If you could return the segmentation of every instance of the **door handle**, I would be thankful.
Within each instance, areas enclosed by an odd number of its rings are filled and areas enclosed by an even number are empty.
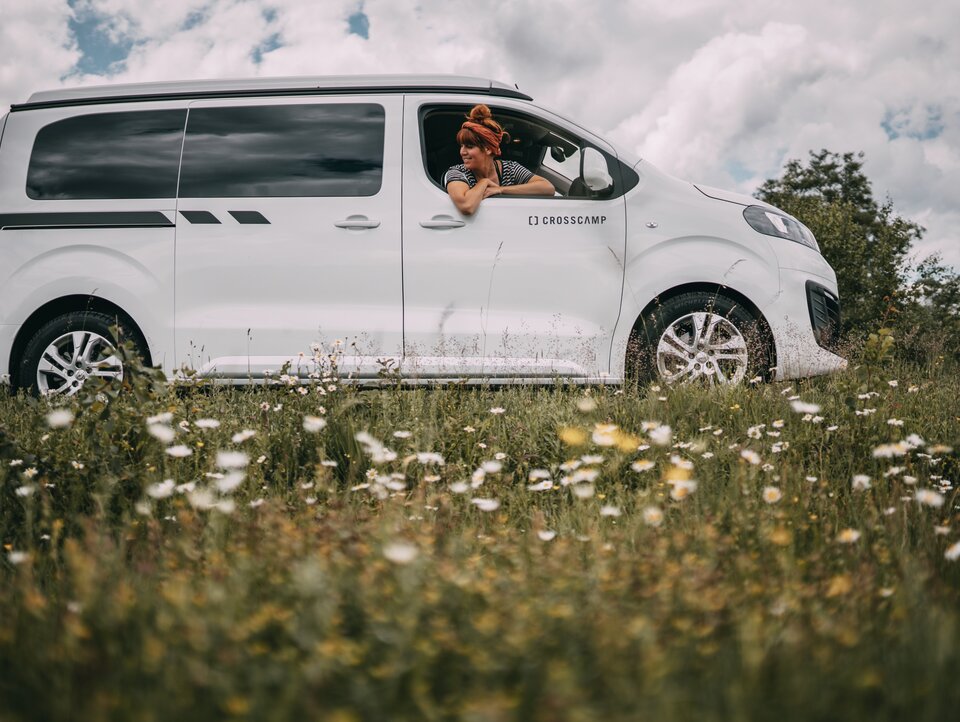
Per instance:
[[[343,220],[335,222],[334,225],[339,228],[350,229],[370,229],[380,227],[380,220],[372,220],[362,215],[352,215]]]
[[[432,218],[432,219],[420,222],[420,226],[427,229],[449,229],[462,227],[466,224],[464,221],[450,217],[451,216],[440,215]]]

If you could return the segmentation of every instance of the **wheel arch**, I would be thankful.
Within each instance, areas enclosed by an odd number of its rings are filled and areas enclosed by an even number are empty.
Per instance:
[[[73,312],[97,312],[120,318],[127,325],[139,336],[138,340],[146,355],[143,362],[148,366],[152,366],[152,356],[144,332],[133,318],[119,306],[99,296],[76,294],[63,296],[47,302],[34,311],[23,323],[15,336],[8,361],[8,367],[11,371],[11,380],[16,382],[14,371],[30,339],[45,323],[62,314]]]
[[[633,323],[628,339],[624,361],[624,370],[631,368],[631,360],[638,351],[638,345],[645,334],[646,322],[653,319],[653,314],[657,308],[672,298],[691,292],[701,292],[725,297],[743,306],[757,321],[758,329],[767,345],[770,355],[770,369],[777,368],[777,350],[774,336],[769,323],[757,305],[748,297],[735,289],[721,284],[706,282],[689,282],[672,287],[656,295],[643,309]],[[772,375],[772,370],[767,372]]]

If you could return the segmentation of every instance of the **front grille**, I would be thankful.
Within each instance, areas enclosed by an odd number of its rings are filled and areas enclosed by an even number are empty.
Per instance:
[[[806,281],[806,290],[809,313],[815,339],[820,346],[834,353],[839,353],[840,329],[840,305],[839,298],[833,293],[824,287],[811,281]]]

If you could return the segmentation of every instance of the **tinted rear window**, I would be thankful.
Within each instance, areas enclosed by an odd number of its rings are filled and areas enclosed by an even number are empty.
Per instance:
[[[186,134],[179,196],[189,198],[214,197],[372,196],[380,190],[382,176],[385,114],[382,105],[360,103],[252,106],[191,109]]]
[[[29,163],[26,192],[30,198],[40,200],[65,199],[112,199],[175,198],[177,175],[186,114],[186,110],[156,110],[90,114],[77,116],[58,121],[44,127],[38,132]]]

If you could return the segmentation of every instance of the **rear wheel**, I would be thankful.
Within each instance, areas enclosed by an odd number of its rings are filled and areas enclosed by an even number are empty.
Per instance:
[[[725,296],[703,292],[688,292],[669,299],[639,321],[631,337],[628,367],[639,380],[657,378],[668,383],[703,383],[711,385],[730,385],[742,383],[746,379],[767,375],[771,359],[771,345],[758,320],[741,304]]]
[[[121,319],[98,312],[71,312],[56,317],[44,324],[27,342],[17,370],[17,386],[30,389],[42,395],[75,395],[91,378],[120,382],[124,375],[124,363],[117,351],[118,341],[131,341],[137,353],[142,359],[145,355],[145,345],[139,334]]]

